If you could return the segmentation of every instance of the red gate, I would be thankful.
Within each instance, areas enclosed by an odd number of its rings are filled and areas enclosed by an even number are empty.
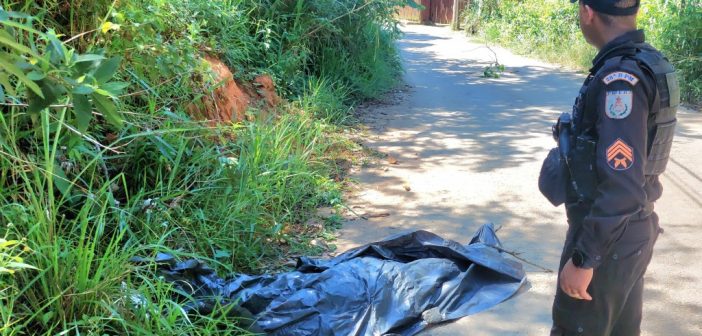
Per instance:
[[[431,13],[431,22],[439,24],[450,24],[452,19],[453,4],[453,0],[432,0],[430,9]]]
[[[415,2],[424,6],[426,9],[421,11],[407,6],[402,7],[398,9],[399,18],[414,22],[444,24],[450,24],[452,19],[453,4],[454,0],[415,0]],[[467,0],[459,0],[459,13],[464,9],[467,3]]]

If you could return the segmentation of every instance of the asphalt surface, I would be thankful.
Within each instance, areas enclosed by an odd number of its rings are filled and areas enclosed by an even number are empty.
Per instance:
[[[568,112],[585,75],[513,54],[501,48],[489,49],[443,27],[409,25],[403,28],[406,34],[399,44],[406,72],[405,80],[411,88],[398,104],[376,107],[366,114],[365,121],[368,125],[367,145],[397,159],[369,165],[352,175],[358,181],[357,190],[348,202],[356,213],[390,214],[386,217],[349,220],[342,229],[338,244],[340,251],[406,230],[425,229],[464,243],[480,225],[490,221],[501,227],[498,233],[507,249],[520,252],[523,258],[549,269],[556,270],[567,224],[563,208],[552,207],[538,192],[537,179],[542,160],[554,143],[550,135],[550,126],[562,110]],[[662,180],[665,188],[664,197],[655,205],[666,233],[660,237],[646,279],[643,335],[702,335],[702,197],[702,112],[682,111],[670,165]],[[526,264],[530,288],[527,292],[482,313],[430,329],[421,335],[547,335],[551,322],[550,310],[556,284],[556,275]],[[496,59],[507,68],[499,79],[483,78],[483,70]]]

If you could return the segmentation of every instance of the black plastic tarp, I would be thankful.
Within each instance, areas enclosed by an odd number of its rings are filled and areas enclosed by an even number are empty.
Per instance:
[[[521,264],[504,256],[494,246],[501,246],[492,225],[483,225],[466,246],[425,231],[417,231],[396,235],[380,241],[352,249],[331,259],[299,258],[296,271],[270,275],[234,275],[227,279],[219,278],[213,270],[198,260],[179,261],[161,254],[157,259],[161,273],[183,291],[190,293],[196,300],[184,309],[208,312],[217,303],[238,305],[236,311],[253,317],[255,326],[267,334],[283,336],[334,335],[413,335],[431,325],[456,319],[483,311],[511,297],[518,292],[526,280]]]

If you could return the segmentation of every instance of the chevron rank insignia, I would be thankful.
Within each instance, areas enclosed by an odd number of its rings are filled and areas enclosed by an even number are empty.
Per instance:
[[[633,98],[633,92],[626,90],[624,91],[607,91],[606,94],[605,111],[607,116],[612,119],[623,119],[629,116],[631,112],[632,108]]]
[[[621,171],[629,169],[633,165],[634,161],[634,152],[633,148],[626,143],[622,139],[617,139],[613,144],[608,147],[606,155],[607,155],[607,162],[610,168],[614,170]]]

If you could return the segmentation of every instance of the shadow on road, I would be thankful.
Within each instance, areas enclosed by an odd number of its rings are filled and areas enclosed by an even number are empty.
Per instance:
[[[376,132],[366,139],[369,146],[396,157],[399,165],[380,163],[364,169],[356,176],[361,190],[350,202],[357,212],[374,211],[388,212],[390,217],[352,220],[344,225],[339,243],[341,250],[369,242],[406,230],[425,229],[465,244],[479,225],[490,222],[503,227],[498,233],[507,249],[520,252],[529,261],[556,270],[567,224],[562,209],[553,207],[539,194],[536,183],[542,159],[554,144],[549,128],[560,112],[569,110],[584,76],[514,55],[495,47],[499,62],[507,67],[498,79],[483,78],[483,70],[495,61],[493,53],[482,46],[470,43],[437,27],[409,27],[399,45],[406,72],[405,79],[413,88],[401,104],[383,107],[366,113],[365,120]],[[679,261],[672,275],[658,273],[668,270],[663,264],[680,256],[696,255],[702,260],[698,247],[689,238],[671,234],[661,237],[652,266],[657,271],[647,276],[646,301],[654,303],[646,311],[645,335],[697,335],[702,324],[702,307],[695,301],[680,298],[680,290],[702,287],[686,285],[693,281],[702,282],[699,273],[684,271]],[[529,292],[486,312],[428,331],[424,335],[472,335],[545,335],[551,326],[550,309],[557,276],[526,265],[532,287]],[[686,208],[693,209],[688,217],[673,213],[661,213],[661,218],[671,218],[670,227],[682,233],[700,229],[702,180],[690,160],[673,160],[664,179],[674,197],[686,197]],[[685,114],[679,128],[676,142],[680,147],[698,145],[702,137],[702,117]],[[677,282],[686,283],[669,290]],[[675,208],[669,204],[663,204],[666,209]]]

